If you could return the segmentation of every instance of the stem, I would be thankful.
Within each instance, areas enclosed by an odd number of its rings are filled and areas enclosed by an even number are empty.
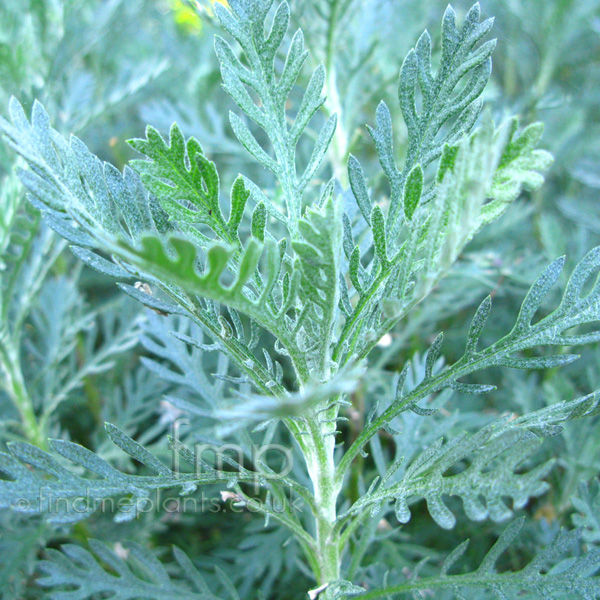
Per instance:
[[[294,533],[305,552],[310,553],[314,543],[313,539],[308,532],[306,532],[297,519],[295,519],[291,513],[277,511],[269,509],[267,503],[258,503],[256,506],[257,511],[274,519],[279,521]],[[238,494],[247,502],[252,501],[251,497],[244,493],[241,487],[238,484],[235,489]]]
[[[340,579],[341,555],[340,535],[339,531],[335,526],[337,516],[336,507],[339,488],[336,483],[334,458],[335,440],[335,419],[330,423],[331,414],[337,414],[337,406],[325,412],[327,416],[323,419],[308,417],[309,451],[305,456],[310,477],[313,484],[316,508],[316,540],[319,571],[316,575],[319,585],[324,585]]]
[[[338,119],[331,146],[332,156],[331,161],[335,177],[343,188],[347,188],[349,184],[347,175],[346,160],[348,155],[349,145],[348,136],[343,124],[342,115],[344,114],[337,86],[337,76],[335,63],[336,45],[336,27],[339,9],[339,0],[335,0],[331,9],[327,38],[326,59],[325,57],[326,77],[325,86],[327,99],[325,105],[328,115],[338,114]]]
[[[13,402],[19,413],[24,433],[29,442],[41,448],[46,448],[46,439],[42,427],[38,421],[35,412],[32,400],[25,385],[17,351],[12,346],[5,344],[9,340],[5,340],[0,346],[1,367],[5,377],[4,382],[4,387]]]

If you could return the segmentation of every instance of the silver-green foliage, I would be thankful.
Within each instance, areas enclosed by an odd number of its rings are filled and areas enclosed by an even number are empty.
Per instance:
[[[597,569],[600,557],[596,549],[576,559],[567,559],[556,564],[558,559],[576,546],[580,536],[579,531],[561,531],[553,541],[520,570],[501,573],[496,572],[496,563],[514,542],[523,526],[523,518],[510,524],[501,534],[475,571],[462,574],[449,574],[469,547],[469,540],[465,541],[446,557],[442,563],[439,576],[419,578],[419,573],[427,561],[422,561],[408,579],[401,583],[378,590],[352,596],[361,600],[396,597],[412,597],[416,594],[448,590],[454,598],[477,598],[485,590],[491,591],[492,596],[501,600],[518,597],[534,598],[547,597],[565,600],[571,598],[586,600],[596,598],[600,590],[600,582],[597,577],[588,577],[587,574]]]
[[[244,424],[264,420],[251,435],[283,423],[305,461],[302,479],[277,477],[262,464],[249,469],[229,460],[227,469],[179,475],[113,425],[106,430],[114,443],[155,474],[134,476],[116,469],[94,453],[68,441],[52,440],[51,450],[97,476],[84,478],[32,444],[14,443],[0,465],[10,480],[0,481],[0,505],[66,522],[88,516],[105,497],[130,495],[139,507],[153,490],[175,487],[192,494],[199,484],[228,484],[242,503],[251,500],[243,484],[255,482],[260,467],[260,492],[266,499],[261,512],[286,525],[299,542],[320,592],[332,599],[362,592],[344,576],[344,559],[362,525],[393,501],[401,524],[412,519],[411,503],[425,497],[430,515],[442,528],[453,528],[457,518],[442,495],[459,496],[469,519],[503,521],[548,489],[547,475],[553,464],[534,458],[542,437],[558,433],[564,421],[598,414],[596,394],[511,419],[504,418],[448,440],[438,439],[404,466],[401,458],[371,480],[359,499],[341,500],[354,463],[383,430],[396,437],[395,418],[409,410],[425,418],[437,412],[426,404],[443,390],[479,394],[493,391],[494,386],[465,382],[462,378],[491,367],[542,369],[565,365],[578,357],[571,354],[537,354],[541,346],[579,346],[599,340],[600,284],[592,280],[600,265],[600,248],[592,249],[574,269],[558,306],[544,317],[533,320],[563,270],[564,258],[550,263],[528,292],[511,331],[493,344],[477,349],[492,306],[490,296],[481,303],[471,323],[463,356],[441,368],[442,334],[428,348],[422,379],[407,387],[408,362],[385,406],[373,405],[362,430],[345,450],[335,449],[354,385],[340,385],[366,366],[379,341],[432,293],[479,231],[504,213],[524,189],[538,189],[552,157],[537,147],[542,132],[539,123],[520,129],[516,117],[496,127],[489,117],[476,127],[496,41],[484,41],[492,26],[474,5],[459,28],[453,8],[444,13],[440,64],[433,72],[430,35],[424,32],[401,66],[398,98],[408,135],[405,163],[397,167],[391,111],[381,103],[370,131],[389,189],[389,200],[375,195],[357,157],[348,157],[348,178],[353,208],[344,205],[339,187],[333,180],[317,189],[312,183],[324,163],[336,131],[336,115],[319,116],[331,84],[322,65],[314,69],[292,118],[288,108],[307,57],[302,30],[284,45],[290,21],[290,5],[269,0],[230,0],[229,8],[216,4],[216,13],[224,30],[237,42],[241,51],[218,36],[215,45],[225,89],[254,126],[232,111],[230,124],[241,145],[275,178],[274,192],[265,192],[248,177],[237,176],[224,204],[218,169],[194,138],[187,139],[175,124],[167,141],[153,127],[130,145],[145,156],[121,171],[95,157],[79,138],[59,135],[40,103],[34,104],[30,121],[17,100],[10,101],[10,121],[0,121],[9,145],[30,165],[19,176],[49,226],[71,243],[76,257],[102,273],[137,285],[121,284],[121,289],[156,312],[189,319],[202,335],[173,332],[178,344],[186,343],[197,358],[217,349],[225,357],[216,371],[217,384],[193,369],[172,343],[145,338],[146,347],[178,368],[180,373],[146,358],[146,365],[165,380],[192,390],[192,399],[174,399],[179,408],[201,416],[212,403],[216,419],[234,415]],[[451,565],[466,548],[464,544],[443,565],[441,578],[413,579],[386,589],[362,593],[363,599],[431,589],[489,588],[504,598],[524,590],[539,594],[552,593],[568,583],[581,598],[597,597],[598,580],[587,573],[598,561],[593,552],[554,574],[540,571],[571,535],[560,536],[554,546],[516,573],[493,573],[496,559],[512,541],[519,526],[512,524],[473,574],[447,575]],[[43,566],[46,586],[78,585],[77,599],[99,592],[113,592],[115,598],[158,597],[175,591],[172,583],[148,554],[138,555],[155,580],[142,582],[98,544],[92,550],[123,576],[117,582],[88,552],[70,546]],[[289,509],[278,515],[268,504],[288,488],[308,511],[301,518]],[[224,380],[242,406],[228,413],[214,397],[224,393]],[[175,440],[174,449],[197,468],[197,457]],[[81,496],[93,501],[82,514],[74,509]],[[61,513],[52,515],[52,500],[68,500]],[[210,597],[201,585],[198,593],[176,591],[183,597]],[[48,502],[36,504],[42,491]]]
[[[96,593],[110,593],[114,600],[132,600],[142,597],[151,600],[161,600],[169,597],[184,600],[221,600],[218,596],[211,593],[203,577],[186,554],[178,548],[174,548],[173,552],[179,568],[183,572],[185,579],[179,580],[172,577],[160,561],[149,552],[138,544],[130,544],[126,549],[129,559],[129,564],[98,540],[90,540],[91,552],[73,544],[64,546],[61,553],[55,550],[48,551],[48,560],[41,561],[40,568],[43,574],[39,581],[42,586],[55,589],[64,586],[75,586],[76,589],[65,593],[53,592],[50,597],[56,600],[67,598],[83,600]],[[238,595],[227,597],[238,600]]]

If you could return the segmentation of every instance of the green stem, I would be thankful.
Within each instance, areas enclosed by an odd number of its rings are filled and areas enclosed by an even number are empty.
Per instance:
[[[7,339],[0,346],[1,365],[4,376],[4,387],[18,411],[20,416],[24,434],[29,442],[41,448],[46,448],[46,438],[44,434],[43,428],[37,419],[32,401],[25,384],[17,351],[9,344]]]
[[[305,456],[309,475],[313,484],[316,508],[316,541],[319,570],[316,574],[319,585],[327,584],[340,579],[341,559],[340,533],[336,527],[337,511],[337,499],[339,492],[339,488],[336,483],[334,458],[335,440],[335,418],[331,421],[332,414],[337,413],[337,407],[323,413],[327,415],[321,419],[314,416],[307,418],[309,439],[308,451]]]

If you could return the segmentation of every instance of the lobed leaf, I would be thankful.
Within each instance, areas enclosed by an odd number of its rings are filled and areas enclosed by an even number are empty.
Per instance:
[[[137,543],[129,542],[124,546],[130,559],[125,560],[112,550],[103,542],[92,539],[89,542],[89,550],[75,544],[64,544],[60,550],[46,549],[47,558],[38,563],[43,576],[38,578],[38,583],[49,590],[49,597],[55,600],[84,600],[94,597],[98,594],[109,594],[113,600],[135,600],[142,597],[148,600],[164,600],[164,598],[177,598],[183,600],[220,600],[217,596],[211,593],[203,577],[184,552],[175,547],[173,551],[181,576],[177,578],[171,576],[161,562],[156,559],[154,555]]]

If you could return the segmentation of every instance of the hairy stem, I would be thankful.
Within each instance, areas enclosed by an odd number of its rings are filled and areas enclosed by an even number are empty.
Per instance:
[[[337,408],[333,408],[323,413],[326,417],[313,416],[308,419],[309,449],[305,456],[309,475],[313,484],[316,508],[316,539],[319,570],[316,574],[319,585],[327,584],[340,579],[341,555],[339,532],[335,526],[337,515],[337,499],[339,492],[339,488],[336,484],[334,457],[335,443],[335,418],[331,421],[332,413],[337,413]]]

